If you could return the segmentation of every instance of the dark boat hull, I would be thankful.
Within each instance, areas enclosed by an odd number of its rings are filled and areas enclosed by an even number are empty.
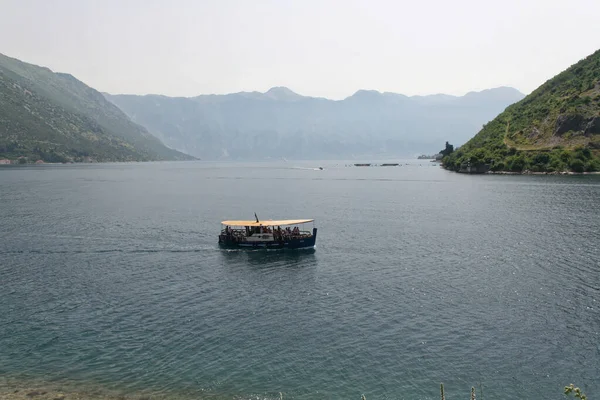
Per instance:
[[[299,238],[291,238],[278,241],[254,241],[250,242],[246,241],[236,241],[224,235],[219,235],[219,246],[224,248],[241,249],[297,249],[314,248],[316,244],[317,228],[313,228],[313,233],[311,237]]]

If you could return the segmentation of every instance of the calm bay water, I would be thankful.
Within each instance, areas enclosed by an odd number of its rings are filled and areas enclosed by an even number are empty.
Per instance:
[[[140,392],[194,398],[278,398],[281,391],[286,399],[359,399],[363,392],[368,399],[438,399],[440,381],[445,383],[449,398],[467,397],[471,386],[483,385],[485,399],[561,398],[563,386],[575,382],[591,397],[600,396],[600,176],[466,176],[446,172],[425,161],[399,167],[346,168],[343,163],[170,163],[45,166],[0,169],[0,377],[21,382],[56,382],[82,387],[89,385],[132,395]],[[252,219],[254,211],[262,218],[316,218],[319,231],[316,251],[246,252],[220,250],[216,244],[221,219]],[[322,164],[324,171],[309,169]]]

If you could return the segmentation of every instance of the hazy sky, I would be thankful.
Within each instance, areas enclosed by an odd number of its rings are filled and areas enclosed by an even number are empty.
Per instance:
[[[245,91],[264,91],[273,86],[286,86],[301,94],[339,99],[349,96],[358,89],[373,89],[410,95],[441,93],[461,95],[469,91],[507,85],[528,93],[546,80],[600,48],[600,0],[419,0],[405,1],[383,0],[169,0],[0,0],[0,53],[62,72],[68,72],[96,89],[113,93],[158,93],[173,96],[192,96],[200,94]]]

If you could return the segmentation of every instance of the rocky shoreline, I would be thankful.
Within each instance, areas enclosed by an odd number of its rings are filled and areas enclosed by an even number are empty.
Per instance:
[[[600,172],[581,172],[563,171],[557,172],[559,171],[551,172],[537,172],[526,170],[521,172],[507,171],[488,171],[484,174],[507,175],[595,175],[600,174]]]
[[[168,391],[145,389],[129,389],[121,390],[100,384],[75,381],[71,382],[66,381],[61,383],[34,379],[34,380],[0,376],[0,400],[193,400],[209,399],[214,400],[244,400],[248,399],[279,400],[280,394],[241,396],[237,394],[228,394],[202,390],[186,391]]]
[[[14,388],[0,388],[0,400],[149,400],[184,399],[176,396],[168,396],[163,394],[147,393],[124,394],[114,393],[109,393],[101,391],[88,390],[84,391],[77,391],[53,389],[42,386],[38,387]]]
[[[600,175],[600,171],[586,172],[561,171],[545,172],[538,172],[529,170],[519,171],[496,171],[488,170],[484,172],[453,171],[452,169],[445,168],[443,164],[440,164],[440,167],[445,170],[465,174],[480,175],[484,174],[501,175]]]
[[[6,379],[4,382],[0,381],[0,400],[142,400],[175,398],[177,396],[168,396],[154,392],[142,392],[128,393],[108,390],[105,388],[97,386],[77,385],[73,383],[61,385],[60,384],[41,382],[26,382],[10,379]]]

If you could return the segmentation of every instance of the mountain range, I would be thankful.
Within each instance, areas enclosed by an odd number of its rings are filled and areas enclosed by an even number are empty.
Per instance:
[[[106,100],[102,94],[78,80],[70,74],[56,73],[47,68],[37,66],[0,54],[0,158],[20,159],[24,162],[44,161],[49,162],[181,160],[194,158],[166,147],[143,127],[133,122],[114,104]]]
[[[365,158],[411,156],[417,153],[436,151],[450,138],[457,143],[465,142],[486,123],[511,104],[523,98],[523,94],[509,86],[469,93],[463,96],[437,95],[409,97],[401,94],[361,89],[349,97],[338,101],[300,95],[285,87],[275,87],[265,92],[243,92],[224,95],[203,95],[188,98],[157,95],[112,95],[104,92],[105,97],[119,107],[135,122],[142,125],[169,147],[205,160],[277,159],[282,157],[300,159]]]
[[[361,90],[342,100],[302,96],[285,87],[275,87],[265,92],[243,92],[224,95],[203,95],[187,98],[156,95],[118,95],[102,94],[69,74],[59,73],[0,54],[0,158],[53,162],[183,160],[197,157],[207,160],[245,160],[291,158],[300,159],[382,158],[408,156],[436,151],[447,139],[459,144],[471,136],[485,123],[524,95],[513,88],[504,87],[469,93],[463,96],[437,95],[411,97],[395,93]]]

